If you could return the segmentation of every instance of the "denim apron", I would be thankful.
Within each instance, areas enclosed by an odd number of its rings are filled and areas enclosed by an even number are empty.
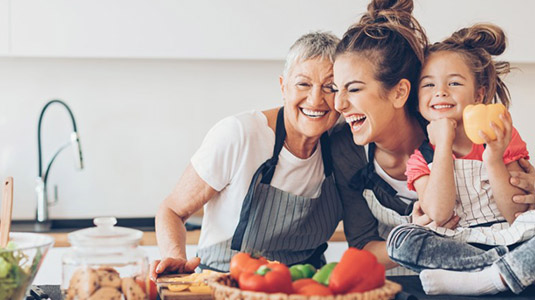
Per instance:
[[[490,184],[488,174],[483,161],[455,158],[454,163],[454,177],[456,188],[456,202],[454,210],[456,215],[460,217],[459,226],[453,230],[448,228],[433,226],[427,226],[440,235],[450,237],[463,242],[495,246],[496,245],[512,245],[530,239],[535,236],[535,211],[531,210],[524,213],[517,217],[510,226],[497,207]],[[431,171],[434,151],[427,140],[419,148]]]
[[[242,205],[239,222],[232,238],[214,245],[198,250],[197,254],[201,259],[200,268],[221,271],[228,271],[230,260],[238,251],[259,254],[270,260],[278,261],[290,265],[301,263],[310,263],[316,267],[320,267],[325,264],[325,258],[323,254],[327,247],[326,241],[331,237],[342,217],[342,205],[337,190],[332,172],[332,165],[328,135],[324,133],[320,139],[325,178],[321,187],[321,195],[317,198],[310,198],[292,194],[276,188],[270,185],[286,135],[286,131],[284,126],[283,107],[278,111],[276,130],[276,139],[272,157],[260,166],[254,175]]]
[[[354,189],[363,191],[361,192],[371,212],[378,221],[378,232],[381,237],[386,240],[392,229],[398,225],[410,223],[412,210],[414,201],[407,205],[397,194],[397,191],[393,188],[382,178],[375,172],[374,158],[376,146],[374,142],[368,145],[368,163],[355,174],[350,180],[349,185]],[[387,271],[387,275],[410,275],[415,273],[402,267],[398,267]]]

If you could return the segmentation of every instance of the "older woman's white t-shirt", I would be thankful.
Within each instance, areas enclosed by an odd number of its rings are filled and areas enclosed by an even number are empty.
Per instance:
[[[243,201],[246,195],[254,173],[264,162],[272,156],[275,142],[275,133],[268,125],[266,116],[261,111],[250,111],[223,119],[210,129],[201,146],[191,159],[191,164],[201,178],[219,193],[204,206],[204,215],[198,248],[204,248],[226,240],[232,237],[238,222]],[[272,186],[293,194],[315,198],[320,196],[322,182],[325,178],[320,144],[318,143],[316,150],[308,159],[301,159],[295,156],[283,147],[279,156],[279,161],[271,182]]]

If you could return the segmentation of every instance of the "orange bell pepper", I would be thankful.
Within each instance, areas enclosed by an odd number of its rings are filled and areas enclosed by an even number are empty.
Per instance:
[[[483,144],[485,141],[479,136],[479,131],[483,131],[491,140],[495,140],[496,136],[493,129],[489,126],[491,121],[503,130],[504,126],[499,117],[501,114],[505,113],[506,109],[504,105],[500,103],[485,105],[483,104],[471,105],[466,106],[463,112],[463,121],[465,132],[469,139],[476,144]]]
[[[278,263],[271,263],[260,266],[256,272],[242,272],[238,281],[240,289],[254,291],[270,293],[282,293],[291,294],[293,291],[291,274],[288,267],[286,265]]]
[[[337,266],[333,270],[329,282],[329,288],[336,294],[344,294],[350,292],[361,292],[381,286],[384,284],[385,278],[384,267],[378,263],[376,257],[370,252],[350,247],[346,250]]]

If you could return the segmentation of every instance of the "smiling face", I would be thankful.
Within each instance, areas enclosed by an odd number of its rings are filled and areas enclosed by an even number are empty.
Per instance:
[[[318,137],[333,126],[340,115],[334,110],[334,94],[332,90],[333,78],[333,72],[332,63],[327,59],[316,58],[298,62],[292,67],[285,78],[281,78],[281,88],[285,103],[284,108],[285,123],[288,134],[295,133],[307,137]]]
[[[456,120],[459,125],[462,121],[462,115],[464,108],[468,105],[482,102],[484,95],[484,88],[480,88],[476,90],[476,86],[473,74],[465,62],[464,58],[459,54],[449,51],[441,51],[430,54],[427,58],[421,74],[419,86],[419,109],[423,117],[429,121],[444,118]]]
[[[335,86],[338,91],[336,96],[335,105],[336,109],[341,113],[351,128],[353,135],[354,142],[359,145],[364,145],[382,138],[390,126],[390,122],[394,116],[394,108],[392,104],[388,99],[389,92],[384,90],[382,85],[374,76],[374,66],[368,59],[360,55],[350,53],[346,53],[337,57],[334,66],[334,70]]]

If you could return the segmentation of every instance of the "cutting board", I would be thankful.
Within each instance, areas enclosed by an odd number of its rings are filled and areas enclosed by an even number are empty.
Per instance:
[[[196,299],[201,300],[212,300],[213,298],[211,294],[199,293],[195,293],[188,291],[175,292],[168,289],[169,284],[181,284],[178,280],[179,278],[184,277],[191,274],[172,274],[168,275],[159,276],[156,281],[159,295],[161,300],[192,300]]]

